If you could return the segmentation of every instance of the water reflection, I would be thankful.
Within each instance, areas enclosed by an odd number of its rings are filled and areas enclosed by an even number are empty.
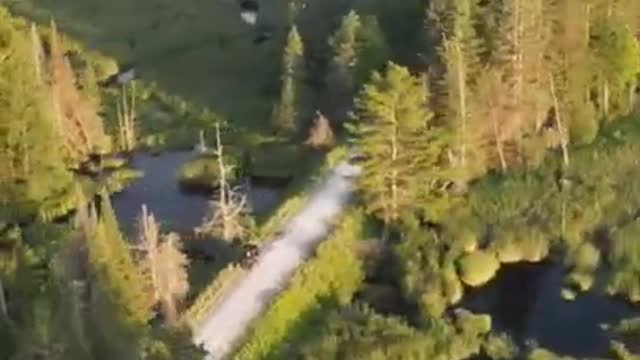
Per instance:
[[[573,302],[566,302],[559,296],[565,271],[561,265],[545,264],[517,264],[502,267],[495,279],[483,288],[470,290],[461,305],[475,312],[489,313],[492,317],[494,329],[500,332],[507,332],[522,346],[527,339],[534,340],[541,346],[561,354],[581,357],[588,356],[606,356],[609,346],[609,339],[600,324],[617,322],[622,319],[640,314],[640,310],[621,300],[610,297],[602,292],[602,278],[596,285],[596,289],[580,296]]]
[[[195,156],[192,152],[184,151],[180,152],[166,152],[156,156],[144,153],[134,154],[129,165],[144,172],[144,177],[138,180],[121,192],[113,196],[112,203],[122,229],[125,233],[132,234],[135,230],[136,218],[142,204],[146,204],[161,224],[164,230],[179,231],[186,231],[200,224],[207,210],[209,198],[205,194],[186,191],[180,188],[176,175],[181,165]],[[270,209],[278,203],[282,193],[280,188],[258,185],[250,186],[249,200],[255,213],[260,214]]]

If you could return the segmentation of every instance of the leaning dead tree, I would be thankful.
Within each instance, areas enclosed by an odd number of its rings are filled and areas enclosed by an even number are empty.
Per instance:
[[[118,137],[120,149],[121,150],[126,152],[131,151],[136,147],[136,142],[135,123],[136,119],[135,102],[135,82],[131,82],[131,87],[130,96],[127,96],[127,92],[126,85],[122,86],[121,95],[116,107],[118,123]]]
[[[217,158],[219,176],[218,183],[218,190],[213,200],[210,202],[208,215],[203,219],[203,224],[195,229],[196,235],[201,236],[210,236],[228,241],[239,240],[243,240],[250,236],[253,228],[253,223],[250,214],[250,210],[247,197],[238,187],[231,187],[228,181],[228,174],[233,170],[233,166],[225,164],[223,146],[220,139],[220,134],[219,127],[216,123],[216,147],[215,154]]]

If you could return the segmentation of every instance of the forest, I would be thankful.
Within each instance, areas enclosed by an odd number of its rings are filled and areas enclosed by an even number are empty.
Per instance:
[[[355,194],[317,246],[233,347],[230,359],[370,360],[555,359],[640,360],[640,11],[639,0],[265,0],[247,2],[190,0],[181,5],[159,0],[75,2],[71,0],[0,0],[0,360],[203,359],[207,352],[192,338],[221,299],[249,274],[261,254],[303,208],[318,185],[343,161],[363,170],[354,180]]]

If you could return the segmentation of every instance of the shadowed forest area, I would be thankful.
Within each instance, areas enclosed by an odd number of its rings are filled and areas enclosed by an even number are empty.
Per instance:
[[[186,0],[181,2],[161,0],[0,0],[0,360],[203,359],[205,351],[192,340],[221,299],[251,271],[261,254],[303,208],[324,177],[344,160],[361,168],[363,174],[353,178],[357,195],[343,210],[331,233],[299,268],[263,314],[251,324],[226,357],[234,359],[443,359],[593,359],[640,360],[640,115],[638,111],[640,64],[640,2],[633,0]]]

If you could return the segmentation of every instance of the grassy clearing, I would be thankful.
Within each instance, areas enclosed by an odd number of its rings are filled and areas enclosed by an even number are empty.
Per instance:
[[[190,0],[178,2],[151,0],[133,2],[121,0],[108,1],[90,0],[79,2],[71,0],[29,0],[25,1],[4,1],[14,12],[43,23],[54,17],[62,30],[90,47],[115,58],[122,63],[135,62],[142,77],[148,81],[155,82],[163,89],[215,109],[240,123],[254,125],[270,111],[271,96],[270,89],[277,77],[280,47],[283,34],[277,32],[273,41],[257,46],[253,44],[254,31],[240,20],[237,3],[230,0]],[[262,22],[281,29],[286,20],[286,0],[276,0],[262,3]]]

